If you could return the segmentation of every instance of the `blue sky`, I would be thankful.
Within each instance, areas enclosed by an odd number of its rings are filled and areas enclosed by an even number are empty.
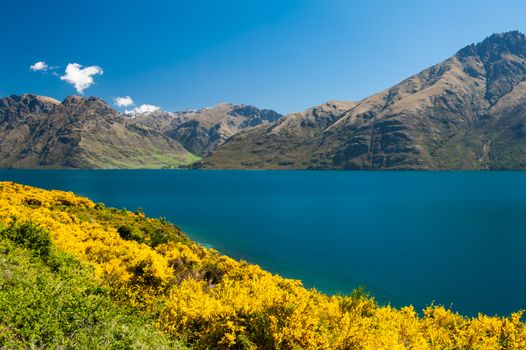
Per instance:
[[[98,96],[111,103],[115,97],[131,96],[136,105],[151,104],[170,110],[190,109],[210,106],[222,101],[251,104],[285,113],[302,110],[330,99],[358,100],[390,86],[407,77],[450,56],[469,43],[480,41],[492,33],[513,30],[526,31],[526,0],[510,0],[490,1],[485,0],[383,1],[296,0],[136,1],[70,1],[13,1],[2,0],[0,75],[0,96],[28,92],[62,99],[71,94],[77,94],[74,86],[65,79],[61,79],[68,64],[77,63],[83,67],[98,66],[104,73],[91,76],[95,82],[83,91],[85,96]],[[40,60],[57,67],[46,72],[29,70],[29,66]]]

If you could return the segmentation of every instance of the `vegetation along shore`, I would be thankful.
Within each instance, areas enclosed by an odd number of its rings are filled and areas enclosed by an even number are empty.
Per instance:
[[[466,317],[438,305],[430,305],[420,314],[411,306],[400,308],[377,304],[372,296],[357,290],[350,295],[328,295],[303,287],[300,281],[286,279],[243,261],[237,261],[193,242],[175,226],[163,219],[148,218],[140,211],[133,212],[106,207],[69,192],[43,190],[10,182],[0,182],[0,348],[70,348],[283,349],[526,349],[526,329],[521,310],[507,317],[488,316]]]

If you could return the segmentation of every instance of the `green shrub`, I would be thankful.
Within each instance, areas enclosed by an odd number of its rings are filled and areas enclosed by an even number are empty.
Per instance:
[[[45,239],[39,239],[46,235],[34,225],[17,224],[11,228],[3,229],[0,238],[0,349],[166,349],[184,349],[183,345],[157,330],[153,326],[152,315],[124,308],[114,304],[108,290],[99,285],[93,276],[92,271],[73,258],[63,253],[54,251],[55,257],[63,263],[60,271],[53,271],[44,260],[34,254],[30,247],[36,247],[39,252],[45,245]],[[22,238],[24,232],[37,239]],[[6,239],[6,230],[14,240]]]
[[[126,240],[132,240],[136,241],[140,243],[144,243],[144,237],[141,233],[140,231],[136,230],[133,226],[129,225],[122,225],[124,226],[120,226],[117,230],[121,238],[125,239]]]
[[[50,235],[48,231],[34,224],[30,221],[19,223],[16,219],[8,228],[2,231],[3,235],[18,245],[27,248],[43,259],[48,259],[52,250],[52,243]]]

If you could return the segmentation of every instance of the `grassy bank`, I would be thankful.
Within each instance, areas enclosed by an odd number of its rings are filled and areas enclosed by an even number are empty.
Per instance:
[[[399,309],[377,305],[373,298],[358,292],[348,296],[329,296],[303,287],[299,282],[268,273],[257,266],[232,259],[192,242],[175,226],[162,219],[147,218],[141,211],[132,212],[110,208],[70,193],[44,190],[5,182],[0,184],[1,261],[0,332],[0,347],[23,347],[108,348],[179,348],[184,345],[198,349],[526,349],[526,329],[519,312],[507,317],[480,316],[473,318],[464,317],[440,306],[430,306],[419,316],[411,306]]]

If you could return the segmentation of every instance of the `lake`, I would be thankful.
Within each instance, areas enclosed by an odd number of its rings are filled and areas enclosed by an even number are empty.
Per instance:
[[[0,179],[51,189],[69,190],[111,206],[133,210],[140,207],[147,215],[166,218],[180,226],[191,238],[235,258],[255,263],[272,272],[304,281],[304,285],[329,293],[349,293],[356,287],[363,286],[382,304],[390,303],[395,306],[413,304],[418,310],[432,303],[442,304],[471,316],[480,312],[503,315],[526,307],[526,172],[386,172],[346,171],[217,171],[159,170],[0,170]]]

